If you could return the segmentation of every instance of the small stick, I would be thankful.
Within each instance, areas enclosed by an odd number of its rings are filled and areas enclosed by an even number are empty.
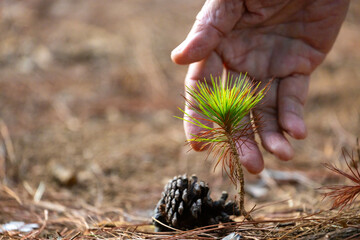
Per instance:
[[[14,164],[15,162],[15,153],[14,149],[10,136],[8,128],[4,121],[1,118],[0,121],[0,134],[3,139],[5,146],[6,152],[8,156],[11,163]]]
[[[6,152],[4,144],[0,141],[0,180],[1,180],[4,185],[6,181]]]
[[[358,163],[360,163],[360,149],[359,138],[358,136],[356,140],[357,144],[356,148],[357,152],[358,158]]]

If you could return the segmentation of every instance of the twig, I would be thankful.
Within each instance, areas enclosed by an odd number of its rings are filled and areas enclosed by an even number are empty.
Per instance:
[[[12,164],[15,164],[16,161],[14,148],[11,140],[8,128],[4,121],[1,118],[0,121],[0,134],[3,139],[5,145],[7,156],[8,154],[9,159]]]
[[[75,235],[70,238],[70,240],[72,240],[79,236],[81,233],[82,232],[77,232]]]

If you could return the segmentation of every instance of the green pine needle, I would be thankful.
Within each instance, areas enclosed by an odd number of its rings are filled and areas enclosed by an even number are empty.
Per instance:
[[[201,117],[198,118],[191,116],[184,111],[180,109],[189,119],[179,118],[204,129],[199,135],[194,135],[192,139],[188,139],[188,142],[202,143],[204,147],[209,147],[209,150],[215,154],[218,158],[217,166],[223,159],[223,169],[227,171],[225,165],[230,168],[230,176],[233,181],[235,180],[234,173],[233,154],[229,147],[230,142],[238,142],[239,139],[243,139],[248,137],[248,130],[253,127],[250,120],[245,121],[244,118],[249,115],[251,110],[262,100],[268,89],[269,84],[260,90],[260,83],[255,84],[254,82],[250,81],[246,74],[235,78],[229,76],[224,83],[220,77],[219,79],[211,77],[210,85],[206,81],[198,82],[196,87],[187,87],[188,98],[186,100],[187,107],[199,114]],[[210,127],[204,124],[204,121],[214,123],[215,127]]]

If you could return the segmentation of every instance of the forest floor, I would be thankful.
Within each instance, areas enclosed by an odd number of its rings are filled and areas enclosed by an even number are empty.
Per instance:
[[[181,121],[173,117],[182,115],[176,108],[183,106],[182,93],[186,67],[173,64],[169,56],[172,49],[183,40],[203,2],[187,0],[177,1],[153,0],[109,1],[34,0],[30,1],[0,1],[0,227],[12,221],[38,224],[32,232],[8,231],[0,239],[15,238],[40,238],[57,237],[66,239],[126,237],[143,238],[148,237],[159,238],[160,235],[145,235],[152,232],[151,217],[156,204],[167,181],[180,174],[194,174],[209,184],[213,198],[217,199],[223,190],[228,191],[231,199],[235,199],[236,191],[227,176],[218,169],[214,171],[214,162],[203,153],[192,153],[185,144],[185,138]],[[260,175],[246,175],[247,187],[246,203],[248,210],[257,205],[253,216],[261,221],[272,219],[296,219],[330,209],[332,203],[323,199],[319,187],[336,183],[343,183],[344,179],[326,169],[322,163],[332,163],[345,168],[342,152],[344,146],[351,153],[360,134],[360,16],[360,2],[351,0],[350,10],[333,49],[325,61],[313,74],[305,114],[309,134],[305,141],[291,141],[295,149],[295,158],[288,162],[281,162],[271,155],[264,152],[266,172]],[[320,216],[348,216],[359,211],[360,203],[355,203],[351,209],[341,213],[336,211]],[[260,186],[264,179],[271,182],[271,188]],[[306,231],[310,225],[304,225],[301,231]],[[260,188],[261,194],[255,193]]]

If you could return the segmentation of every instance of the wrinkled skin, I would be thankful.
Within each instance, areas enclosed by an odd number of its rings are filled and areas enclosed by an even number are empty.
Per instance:
[[[198,80],[209,79],[210,73],[214,76],[221,76],[223,72],[233,74],[244,72],[264,84],[274,78],[270,89],[262,103],[252,112],[255,118],[261,115],[263,124],[259,124],[259,135],[264,148],[282,160],[290,160],[294,154],[293,148],[286,138],[284,133],[295,139],[305,139],[307,132],[303,118],[303,111],[308,91],[310,74],[323,60],[332,47],[346,14],[349,4],[349,0],[304,0],[300,1],[282,0],[207,0],[199,13],[193,26],[186,39],[173,51],[171,56],[173,61],[178,64],[190,64],[185,81],[186,86],[195,86]],[[250,131],[251,139],[245,144],[238,143],[238,149],[242,163],[250,173],[260,173],[264,167],[262,155]],[[186,122],[184,124],[187,137],[191,139],[191,134],[198,134],[201,129]],[[189,115],[196,116],[194,112],[186,108]],[[199,145],[191,145],[196,150],[201,150]]]

